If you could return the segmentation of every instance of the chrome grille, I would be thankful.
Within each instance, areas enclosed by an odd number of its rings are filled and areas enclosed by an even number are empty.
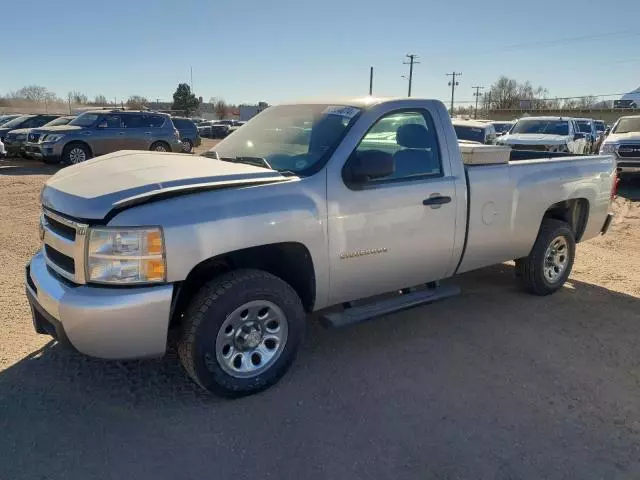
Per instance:
[[[618,156],[621,158],[640,158],[640,144],[621,144],[617,150]]]
[[[61,216],[47,209],[43,209],[41,220],[41,235],[44,246],[43,250],[47,265],[58,274],[74,283],[85,284],[85,244],[88,225],[77,222]]]

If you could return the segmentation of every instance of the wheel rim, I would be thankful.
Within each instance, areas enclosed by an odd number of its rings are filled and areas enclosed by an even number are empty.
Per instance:
[[[237,378],[248,378],[257,376],[270,368],[275,363],[282,353],[286,344],[288,333],[288,324],[282,309],[272,302],[264,300],[257,300],[243,304],[228,315],[217,334],[216,343],[216,359],[221,368],[228,374]]]
[[[79,163],[84,162],[87,158],[85,151],[81,148],[77,147],[73,147],[69,153],[69,157],[70,163],[75,164]]]
[[[182,147],[184,152],[190,152],[191,150],[191,144],[188,140],[184,140],[182,143]]]
[[[546,251],[545,256],[544,273],[545,277],[549,282],[553,283],[557,282],[566,270],[569,260],[568,244],[566,240],[562,235],[553,239],[550,243]]]
[[[162,152],[166,152],[167,150],[167,149],[164,145],[160,144],[157,144],[154,149],[155,151]]]

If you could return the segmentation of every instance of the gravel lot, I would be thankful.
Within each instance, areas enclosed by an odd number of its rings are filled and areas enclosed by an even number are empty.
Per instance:
[[[25,160],[0,161],[0,296],[0,479],[274,478],[332,479],[412,478],[473,479],[640,478],[640,204],[621,197],[615,202],[616,220],[609,235],[580,245],[574,271],[567,287],[552,297],[540,298],[521,293],[514,285],[512,264],[499,265],[464,275],[458,281],[464,291],[460,297],[342,330],[324,330],[313,323],[298,362],[278,386],[260,395],[236,401],[225,401],[203,394],[183,375],[174,354],[155,361],[116,363],[89,359],[66,351],[33,331],[22,284],[24,264],[37,248],[38,190],[55,169]],[[640,200],[640,185],[625,185],[622,194]]]

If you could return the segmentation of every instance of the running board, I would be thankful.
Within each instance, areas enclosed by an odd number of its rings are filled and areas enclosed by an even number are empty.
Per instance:
[[[381,316],[440,300],[455,296],[460,294],[460,288],[456,286],[438,286],[437,288],[422,290],[404,294],[388,299],[373,303],[348,308],[340,312],[328,313],[321,317],[321,321],[324,326],[328,328],[335,328],[360,323]]]

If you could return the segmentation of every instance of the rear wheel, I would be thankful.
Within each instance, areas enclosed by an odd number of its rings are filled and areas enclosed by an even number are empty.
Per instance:
[[[62,159],[63,163],[70,165],[73,165],[81,163],[91,158],[91,153],[87,146],[81,143],[71,143],[63,148]]]
[[[189,153],[192,151],[193,147],[193,143],[188,139],[183,139],[182,142],[182,148],[183,152],[188,153]]]
[[[171,150],[170,145],[165,142],[160,141],[153,143],[150,148],[150,150],[154,151],[163,152],[171,152]]]
[[[181,337],[178,344],[178,354],[185,369],[194,381],[209,392],[228,397],[239,397],[256,393],[274,384],[287,372],[294,360],[303,337],[305,328],[305,315],[300,299],[294,290],[283,280],[266,272],[257,270],[238,270],[224,275],[206,284],[192,300],[185,314]]]
[[[549,295],[561,288],[569,276],[574,262],[576,245],[574,233],[567,223],[559,220],[551,219],[544,219],[537,238],[529,256],[516,260],[516,275],[524,289],[530,293],[538,295]]]

